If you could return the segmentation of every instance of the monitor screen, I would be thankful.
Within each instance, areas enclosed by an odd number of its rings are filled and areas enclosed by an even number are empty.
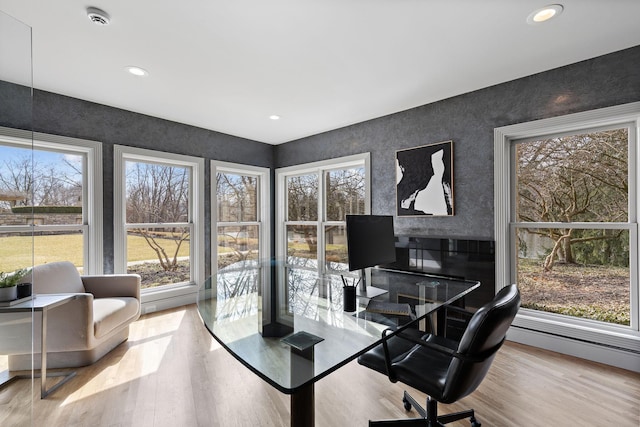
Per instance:
[[[396,261],[394,226],[393,223],[393,216],[373,215],[347,215],[346,220],[347,242],[349,266],[349,271],[358,270],[378,265],[391,263]]]

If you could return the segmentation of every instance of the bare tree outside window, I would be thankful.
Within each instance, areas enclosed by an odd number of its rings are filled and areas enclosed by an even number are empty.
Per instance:
[[[628,230],[607,225],[628,222],[628,130],[619,129],[562,136],[518,143],[516,147],[517,178],[516,185],[517,199],[516,208],[517,221],[522,225],[517,228],[519,251],[518,264],[519,282],[523,288],[523,305],[538,309],[617,323],[629,324],[629,235]],[[543,227],[545,223],[563,223],[568,225]],[[576,223],[593,224],[589,227],[578,227]],[[537,225],[528,227],[527,223]]]
[[[288,222],[298,222],[298,224],[287,225],[288,246],[287,251],[288,256],[300,256],[304,257],[317,258],[317,230],[315,225],[311,225],[303,224],[303,222],[313,222],[318,221],[318,203],[319,179],[317,174],[289,176],[286,181],[288,210]]]
[[[325,239],[325,261],[327,269],[335,271],[346,271],[348,267],[348,258],[346,240],[346,226],[344,222],[347,214],[365,214],[365,171],[363,166],[343,169],[332,170],[325,173],[325,180],[326,218],[327,222],[340,222],[326,225],[324,231]]]
[[[330,171],[325,175],[326,187],[325,198],[326,196],[326,217],[327,221],[345,221],[346,214],[363,214],[365,205],[365,186],[364,167],[356,168],[342,169]]]
[[[218,232],[218,265],[219,269],[236,262],[257,258],[259,253],[259,237],[260,229],[258,225],[258,178],[254,176],[229,173],[216,173],[217,212]]]
[[[312,174],[310,175],[291,176],[287,178],[287,188],[288,218],[289,221],[318,221],[318,174]]]
[[[286,178],[287,204],[288,203],[286,231],[287,235],[287,253],[291,263],[295,262],[294,258],[318,259],[318,251],[323,250],[324,268],[333,271],[346,271],[347,255],[345,225],[346,214],[365,214],[366,186],[365,167],[358,165],[357,166],[333,169],[320,170],[316,173],[301,175],[291,175]],[[322,206],[323,218],[319,217],[319,206]],[[323,241],[324,245],[318,249],[318,240]],[[320,194],[320,176],[322,176],[322,194]],[[321,223],[320,235],[318,235],[318,222]]]
[[[82,156],[35,150],[32,158],[31,149],[2,147],[3,159],[0,165],[0,194],[8,194],[16,196],[11,200],[4,200],[0,201],[1,208],[6,210],[16,206],[82,206]]]
[[[238,222],[257,221],[257,191],[258,179],[254,176],[241,175],[225,173],[218,173],[216,176],[216,191],[218,202],[218,221],[225,222]]]
[[[83,168],[85,160],[84,155],[20,146],[0,145],[0,271],[11,271],[37,264],[61,260],[71,261],[79,268],[83,268]],[[27,231],[16,231],[11,228],[23,226],[37,225]]]
[[[187,225],[189,221],[189,194],[190,176],[188,168],[161,164],[126,161],[126,222],[135,226],[129,228],[128,239],[128,258],[129,263],[147,254],[145,258],[128,267],[128,271],[137,271],[143,276],[143,287],[149,287],[189,280],[189,265],[188,258],[190,231]],[[138,247],[141,238],[149,251]],[[135,252],[136,247],[139,252]]]

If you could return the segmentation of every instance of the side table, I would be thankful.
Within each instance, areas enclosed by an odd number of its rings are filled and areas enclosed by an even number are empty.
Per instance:
[[[6,306],[0,307],[0,313],[8,313],[41,312],[41,365],[40,374],[36,374],[34,377],[40,377],[40,382],[41,398],[44,399],[76,375],[76,371],[68,372],[58,372],[47,375],[47,319],[48,311],[56,307],[63,305],[76,298],[75,294],[37,294],[33,299],[11,306]],[[16,380],[23,379],[31,379],[32,375],[20,374],[22,375],[9,376],[4,382],[0,384],[0,388],[4,387]],[[47,378],[51,377],[64,377],[52,387],[47,388]]]

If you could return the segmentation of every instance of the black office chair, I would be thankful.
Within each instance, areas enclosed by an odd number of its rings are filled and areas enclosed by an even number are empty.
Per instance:
[[[421,333],[415,329],[406,331],[387,339],[383,343],[358,358],[360,364],[387,375],[392,382],[401,382],[427,394],[427,404],[424,410],[405,390],[403,399],[404,407],[408,412],[413,406],[422,418],[414,419],[378,421],[370,421],[368,426],[423,426],[436,427],[465,418],[470,418],[471,426],[476,427],[482,425],[475,419],[473,409],[457,413],[437,416],[437,403],[452,403],[472,393],[479,385],[488,371],[496,353],[503,343],[507,332],[519,308],[520,302],[520,295],[516,285],[509,285],[498,292],[494,299],[473,314],[459,343],[436,335]]]

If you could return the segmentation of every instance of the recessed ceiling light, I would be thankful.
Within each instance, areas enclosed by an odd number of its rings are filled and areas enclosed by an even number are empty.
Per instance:
[[[530,24],[536,24],[544,22],[549,20],[554,17],[559,15],[563,10],[563,6],[559,4],[552,4],[536,10],[530,14],[527,18],[527,22]]]
[[[279,120],[281,117],[278,115],[272,115],[268,117],[272,120]]]
[[[133,75],[142,77],[143,76],[147,76],[149,73],[145,70],[139,67],[135,66],[127,66],[126,69],[129,73]]]

